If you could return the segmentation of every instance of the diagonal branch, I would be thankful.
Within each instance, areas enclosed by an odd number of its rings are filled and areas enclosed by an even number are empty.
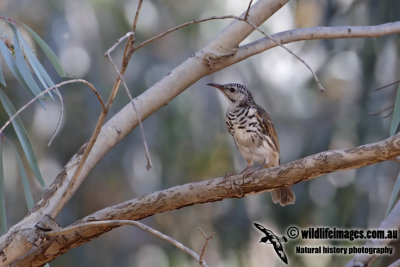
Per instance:
[[[71,227],[79,227],[90,222],[114,220],[139,220],[155,214],[172,210],[196,204],[218,201],[228,198],[240,198],[250,195],[270,191],[282,186],[287,186],[312,179],[331,172],[359,168],[394,158],[400,154],[400,133],[392,137],[378,142],[349,149],[325,151],[279,166],[258,171],[248,175],[244,174],[225,178],[215,178],[199,182],[185,184],[148,194],[98,211],[74,223]],[[11,234],[7,240],[11,241],[2,250],[5,255],[12,249],[18,246],[31,246],[31,252],[17,263],[22,266],[29,263],[35,262],[34,266],[41,265],[64,253],[70,249],[86,243],[102,234],[120,225],[102,225],[97,227],[95,226],[88,228],[82,227],[78,233],[68,231],[49,240],[41,237],[41,233],[23,232],[17,232],[13,235],[20,235],[19,239]],[[36,236],[41,241],[40,245],[36,244],[37,248],[32,246],[28,237]],[[51,246],[52,254],[44,256],[41,251]],[[8,264],[11,262],[6,260],[3,264]]]
[[[234,21],[223,30],[220,35],[194,56],[189,58],[151,88],[143,93],[133,101],[139,114],[145,119],[151,114],[169,102],[193,83],[202,77],[210,73],[210,69],[206,63],[213,59],[215,55],[224,50],[230,50],[235,47],[254,30],[253,26],[241,21]],[[73,156],[41,199],[36,206],[35,211],[45,214],[49,214],[53,217],[57,215],[65,201],[58,205],[54,206],[54,202],[58,203],[60,198],[67,200],[63,193],[70,180],[77,180],[76,184],[71,193],[75,190],[97,163],[120,141],[135,127],[139,124],[139,119],[137,115],[132,113],[132,103],[129,103],[103,126],[92,149],[86,160],[84,166],[80,163],[85,154],[85,145]],[[260,0],[253,5],[249,13],[249,17],[255,25],[259,25],[283,6],[288,0]],[[122,80],[118,77],[113,87],[109,100],[106,105],[107,110],[109,108]],[[129,40],[134,37],[130,35],[125,50],[124,55],[129,54]],[[126,69],[125,62],[119,72],[123,75]],[[76,178],[77,164],[79,167],[79,179]],[[75,179],[70,179],[72,174]]]
[[[109,60],[113,66],[118,75],[118,78],[122,81],[125,91],[128,96],[129,99],[132,104],[133,110],[138,118],[140,131],[141,131],[142,140],[144,145],[147,164],[146,169],[148,170],[152,168],[152,163],[148,147],[141,116],[138,112],[132,96],[128,88],[124,78],[123,76],[114,62],[114,61],[111,56],[111,51],[113,51],[121,42],[127,38],[129,38],[135,34],[133,32],[129,32],[119,39],[117,41],[105,54],[105,55]],[[137,21],[139,9],[141,5],[141,1],[140,0],[138,9],[135,18],[134,26],[133,29],[135,29]],[[133,48],[132,52],[133,54],[134,48],[133,47],[132,50]]]
[[[151,194],[95,213],[92,218],[88,216],[84,220],[101,220],[126,216],[126,219],[146,217],[156,213],[199,203],[214,201],[229,197],[240,197],[244,195],[268,190],[287,184],[299,182],[300,180],[290,180],[290,177],[302,177],[307,180],[325,173],[338,170],[363,166],[392,158],[399,155],[398,135],[393,139],[388,139],[376,144],[364,146],[367,150],[362,155],[352,154],[352,158],[341,157],[341,153],[336,151],[324,152],[298,161],[292,162],[293,166],[284,165],[255,173],[248,177],[237,176],[227,180],[218,178],[203,182],[184,185]],[[145,119],[168,103],[196,81],[209,74],[276,46],[272,40],[265,38],[238,48],[239,44],[255,29],[242,21],[234,21],[227,27],[206,46],[174,69],[158,82],[139,96],[134,101],[139,113]],[[35,232],[35,224],[46,214],[56,214],[54,204],[64,191],[82,157],[82,148],[69,161],[37,204],[35,210],[14,226],[0,238],[0,266],[4,266],[18,259],[22,262],[29,258],[38,265],[96,237],[113,228],[103,228],[82,233],[81,237],[64,237],[71,243],[66,243],[62,240],[39,240],[41,247],[37,249],[34,242],[40,236]],[[79,175],[80,181],[84,179],[99,161],[138,124],[138,117],[133,114],[130,102],[103,126],[95,143]],[[303,40],[345,38],[376,37],[400,32],[400,21],[376,26],[340,27],[322,27],[294,30],[270,35],[282,44]],[[267,19],[284,5],[288,0],[260,0],[253,4],[248,16],[257,26]],[[39,260],[38,250],[49,248],[50,244],[53,254],[47,255],[48,258]],[[111,95],[115,95],[122,80],[116,79]],[[253,183],[249,184],[249,178],[262,183],[258,186]],[[178,194],[181,190],[192,193]],[[125,71],[124,64],[121,71],[122,76]],[[117,214],[122,211],[127,210],[126,214]],[[373,149],[378,149],[379,154],[374,153]],[[278,170],[282,176],[278,179]],[[213,184],[218,187],[210,189]],[[390,150],[385,149],[389,144]],[[113,97],[107,104],[111,104]],[[337,164],[344,164],[341,168]],[[178,198],[173,199],[171,194]],[[333,165],[329,165],[332,159]]]
[[[135,99],[134,101],[138,111],[144,119],[152,114],[168,103],[192,84],[206,75],[229,66],[267,49],[277,46],[277,44],[268,38],[263,38],[261,40],[242,46],[232,56],[221,57],[216,50],[212,51],[206,49],[214,45],[209,44],[203,49],[177,67],[162,79]],[[376,37],[388,34],[400,33],[400,22],[396,22],[373,26],[359,26],[327,27],[322,27],[292,30],[272,35],[270,36],[283,44],[302,40],[344,38]],[[137,116],[132,116],[130,104],[126,106],[105,124],[100,134],[98,143],[103,145],[96,145],[91,156],[91,166],[93,166],[115,145],[120,141],[134,128],[138,125],[139,121]],[[88,168],[83,175],[87,175],[91,168]],[[213,68],[208,67],[210,62],[213,64]],[[214,41],[224,43],[225,40]],[[253,29],[249,24],[247,26]]]

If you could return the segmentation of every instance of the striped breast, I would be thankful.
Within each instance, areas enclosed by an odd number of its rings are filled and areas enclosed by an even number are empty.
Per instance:
[[[257,116],[257,108],[247,105],[246,106],[230,108],[226,114],[226,125],[228,132],[232,135],[236,145],[244,158],[248,161],[261,163],[270,161],[271,156],[279,161],[279,151],[276,153],[275,145],[268,133],[265,133],[265,126],[261,125],[260,116]]]

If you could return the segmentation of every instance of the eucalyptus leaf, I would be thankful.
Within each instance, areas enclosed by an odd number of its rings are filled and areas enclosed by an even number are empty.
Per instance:
[[[38,78],[45,90],[46,89],[54,86],[54,83],[42,65],[36,57],[32,51],[30,47],[20,34],[21,33],[18,33],[22,48],[34,73]],[[51,92],[48,93],[51,95]]]
[[[56,55],[50,47],[43,41],[39,35],[35,33],[32,29],[25,24],[21,23],[22,26],[30,33],[37,43],[41,48],[45,54],[47,56],[57,72],[61,77],[66,77],[66,75]]]
[[[3,84],[1,85],[6,86],[6,83],[3,75],[1,63],[1,59],[0,62],[0,84]]]
[[[11,52],[2,40],[0,38],[0,53],[2,54],[5,61],[14,77],[18,80],[17,81],[27,89],[28,89],[28,86],[25,81],[22,77],[17,67],[15,59],[11,53]]]
[[[21,46],[25,56],[29,63],[34,73],[38,78],[44,89],[48,87],[48,85],[39,69],[44,67],[41,64],[37,59],[30,47],[25,40],[20,34],[18,31],[18,38],[20,41]]]
[[[12,28],[14,32],[14,48],[16,63],[16,65],[21,75],[25,81],[28,86],[29,89],[34,96],[38,95],[41,91],[38,86],[32,75],[31,71],[28,66],[26,62],[20,46],[20,43],[18,39],[18,33],[14,24]]]
[[[2,233],[6,232],[8,227],[7,226],[6,206],[5,199],[5,191],[4,178],[3,157],[4,136],[0,134],[0,225]]]
[[[5,60],[10,70],[19,83],[29,91],[32,92],[29,87],[29,86],[26,82],[21,73],[16,60],[9,49],[7,47],[4,42],[0,39],[0,52]],[[44,107],[44,106],[43,102],[39,99],[39,103]]]
[[[44,187],[46,186],[39,169],[35,155],[33,151],[32,146],[30,141],[26,129],[18,115],[12,122],[15,131],[24,152],[26,158],[30,167],[38,182]],[[16,111],[14,107],[2,89],[2,87],[0,84],[0,101],[8,115],[11,117]]]
[[[390,211],[393,207],[397,198],[398,198],[400,189],[400,171],[399,173],[396,182],[393,189],[389,203],[386,211],[386,215],[388,215]]]
[[[400,122],[400,86],[397,91],[396,97],[394,105],[393,114],[390,127],[390,136],[392,136],[395,134]]]
[[[33,196],[31,191],[30,186],[26,172],[20,156],[16,149],[14,148],[15,153],[19,172],[21,178],[21,182],[23,187],[24,194],[27,206],[29,210],[33,210],[32,209],[34,205],[34,201]]]

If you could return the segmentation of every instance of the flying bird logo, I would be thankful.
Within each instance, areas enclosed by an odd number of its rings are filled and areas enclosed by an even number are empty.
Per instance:
[[[283,248],[282,242],[286,242],[288,241],[286,237],[285,236],[281,237],[276,236],[272,231],[257,223],[254,223],[255,227],[265,234],[265,236],[261,238],[260,242],[262,242],[268,244],[272,244],[276,252],[280,258],[284,263],[288,264],[288,260]]]

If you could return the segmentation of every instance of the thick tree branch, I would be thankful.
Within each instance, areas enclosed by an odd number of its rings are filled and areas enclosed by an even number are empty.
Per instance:
[[[270,35],[273,38],[283,44],[300,41],[309,40],[328,39],[351,38],[374,38],[394,34],[400,34],[400,21],[371,26],[349,26],[327,27],[300,28],[286,31]],[[277,44],[272,40],[268,38],[263,38],[239,47],[236,54],[226,60],[223,64],[216,66],[215,71],[226,67],[229,65],[234,64],[247,58],[277,46]]]
[[[170,73],[134,100],[139,113],[143,115],[143,120],[165,105],[192,84],[204,76],[238,62],[252,55],[259,53],[277,45],[273,41],[267,38],[264,38],[259,41],[240,47],[235,54],[220,54],[215,50],[212,52],[206,48],[213,45],[210,45],[196,53],[194,57],[190,58],[177,67]],[[282,44],[297,41],[324,38],[349,38],[372,37],[382,36],[387,34],[400,33],[400,22],[395,22],[374,26],[359,26],[327,27],[321,27],[293,30],[271,35],[274,39],[279,40]],[[94,148],[90,157],[90,165],[83,171],[82,175],[86,175],[97,162],[116,144],[129,133],[132,129],[138,125],[138,121],[137,117],[132,115],[132,107],[128,104],[119,112],[105,124],[99,136],[98,141]],[[245,22],[237,21],[232,23],[229,27],[233,27],[236,23],[243,23],[242,27],[246,26]],[[216,42],[225,43],[225,40],[216,39],[211,43]],[[254,12],[250,12],[250,18],[252,18]],[[252,26],[248,25],[247,26],[254,30]],[[258,1],[252,8],[256,5],[261,1]]]
[[[253,26],[241,21],[234,21],[229,25],[212,41],[203,49],[177,67],[169,74],[134,100],[138,112],[144,119],[166,104],[200,78],[210,73],[210,67],[211,62],[220,60],[226,57],[218,51],[232,51],[230,47],[236,46],[254,30]],[[81,182],[98,162],[139,123],[138,118],[134,111],[131,103],[129,103],[103,126],[95,144],[84,166],[80,173],[79,181]],[[46,194],[37,204],[35,210],[37,213],[48,214],[56,214],[59,208],[55,209],[54,202],[61,198],[63,193],[76,169],[75,165],[80,163],[81,151],[73,156],[59,176],[56,182],[52,184],[48,190],[49,194]],[[261,0],[253,5],[249,13],[249,17],[255,25],[259,25],[277,11],[288,0]],[[227,33],[234,35],[228,38]],[[118,86],[121,81],[118,78]]]
[[[257,172],[248,177],[236,176],[228,179],[218,178],[203,182],[184,185],[144,196],[98,212],[76,223],[95,220],[144,218],[153,214],[193,204],[220,200],[229,197],[241,197],[245,195],[299,182],[326,173],[338,170],[359,167],[385,160],[399,155],[398,135],[395,138],[347,151],[334,151],[322,153],[278,167]],[[222,32],[206,46],[174,69],[166,76],[134,100],[137,109],[144,119],[168,103],[192,84],[204,76],[238,62],[252,55],[259,53],[276,45],[271,39],[263,39],[238,48],[238,45],[255,29],[243,21],[234,21]],[[81,161],[83,149],[80,149],[70,160],[38,203],[33,212],[11,228],[0,240],[0,267],[20,259],[20,263],[42,264],[65,252],[71,248],[87,242],[99,235],[113,228],[105,227],[98,231],[91,229],[83,232],[81,236],[67,236],[45,241],[35,225],[43,220],[46,214],[56,215],[62,207],[56,204],[66,191],[72,177]],[[109,120],[103,127],[79,175],[74,191],[100,160],[138,124],[138,119],[134,112],[131,104],[127,104],[124,108]],[[400,32],[399,22],[376,26],[319,28],[299,29],[271,35],[282,43],[314,39],[375,37]],[[283,6],[289,0],[260,0],[251,7],[248,18],[258,26]],[[113,93],[121,82],[118,78]],[[122,75],[125,70],[123,65]]]
[[[87,158],[82,155],[87,153],[86,144],[82,146],[66,165],[38,202],[32,213],[27,215],[23,220],[11,227],[7,233],[0,238],[0,266],[6,265],[21,257],[25,257],[29,250],[33,249],[34,243],[26,240],[15,239],[15,235],[30,232],[29,241],[39,237],[33,232],[37,223],[43,220],[48,214],[56,216],[64,204],[66,199],[77,189],[84,179],[102,158],[137,125],[138,119],[130,103],[106,123],[102,128],[92,149]],[[211,62],[223,59],[226,51],[231,55],[240,42],[244,40],[255,28],[244,22],[234,21],[229,25],[213,40],[203,49],[197,53],[195,57],[191,57],[177,67],[168,75],[154,85],[152,90],[148,90],[135,100],[135,104],[144,119],[166,104],[196,81],[211,72],[210,67]],[[249,11],[248,17],[258,26],[283,6],[289,0],[259,0]],[[113,87],[111,95],[106,105],[107,110],[114,98],[121,81],[118,78]],[[125,47],[124,59],[134,51],[131,49],[133,40]],[[128,62],[124,60],[120,72],[124,74]],[[70,185],[72,178],[75,185],[72,189]],[[81,164],[82,157],[86,158],[85,164]],[[68,197],[63,196],[68,191]],[[46,249],[45,245],[39,249]],[[73,175],[79,172],[79,176]]]
[[[60,255],[72,248],[88,242],[92,239],[120,225],[100,225],[93,224],[93,227],[85,227],[79,228],[79,225],[86,225],[90,222],[116,220],[139,220],[155,214],[180,208],[199,203],[218,201],[228,198],[241,198],[248,195],[270,191],[278,187],[291,185],[318,177],[325,174],[341,170],[359,168],[394,158],[400,154],[400,133],[392,137],[378,142],[349,149],[328,151],[315,154],[280,166],[261,170],[248,175],[238,175],[226,178],[214,178],[209,180],[181,185],[142,196],[96,212],[76,222],[71,227],[78,228],[79,232],[65,231],[65,234],[59,235],[48,240],[44,239],[42,231],[33,230],[22,234],[27,234],[21,238],[12,238],[9,247],[22,246],[28,246],[31,242],[28,238],[34,237],[41,242],[38,248],[32,247],[30,254],[18,262],[19,267],[32,262],[36,266],[43,264]],[[51,249],[51,253],[41,253]],[[57,229],[62,234],[63,230]]]

